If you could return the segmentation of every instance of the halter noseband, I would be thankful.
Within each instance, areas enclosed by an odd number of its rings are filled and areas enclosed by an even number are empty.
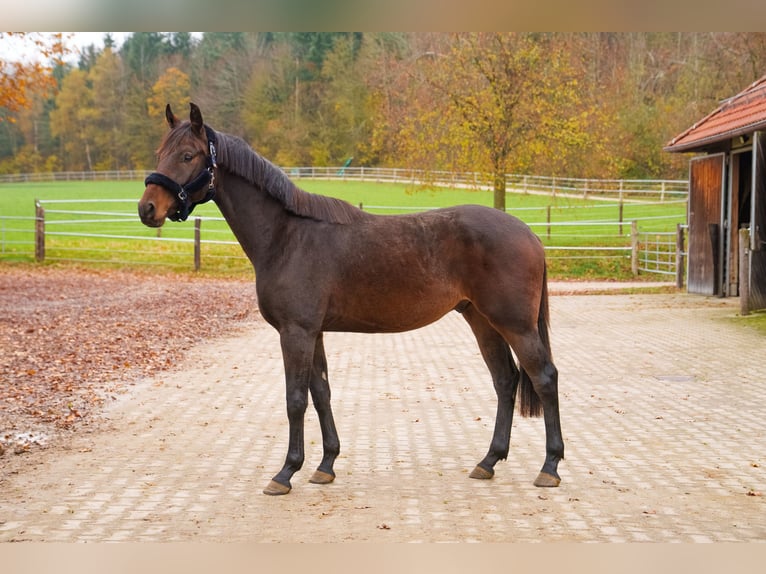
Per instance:
[[[215,176],[214,171],[217,167],[216,148],[217,139],[214,131],[207,126],[204,125],[208,142],[209,154],[206,158],[206,167],[192,180],[183,185],[158,172],[151,173],[145,180],[145,186],[152,184],[158,185],[166,189],[176,197],[179,206],[175,213],[167,216],[173,221],[185,221],[192,212],[195,206],[210,201],[215,196]],[[206,184],[208,187],[206,195],[199,201],[192,203],[190,195],[202,189]]]

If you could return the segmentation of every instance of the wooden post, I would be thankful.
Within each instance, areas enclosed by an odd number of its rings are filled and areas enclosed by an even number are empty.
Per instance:
[[[631,221],[631,262],[632,274],[636,277],[639,273],[639,240],[638,225],[636,220]]]
[[[619,228],[619,235],[622,236],[623,232],[623,221],[624,207],[622,197],[619,202],[618,212]]]
[[[551,235],[551,205],[547,205],[547,238],[550,239]]]
[[[38,200],[35,200],[35,210],[36,214],[35,229],[35,258],[37,262],[43,262],[45,258],[45,211]]]
[[[199,271],[201,264],[201,218],[197,217],[194,224],[194,267],[195,271]]]
[[[685,241],[683,224],[677,224],[676,247],[676,284],[677,288],[682,289],[684,284],[685,260],[685,249],[684,245]]]
[[[748,228],[739,229],[739,286],[740,308],[740,315],[745,316],[750,313],[749,270],[750,233]]]

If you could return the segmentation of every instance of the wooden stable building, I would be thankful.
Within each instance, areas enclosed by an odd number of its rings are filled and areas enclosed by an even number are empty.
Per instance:
[[[690,152],[703,153],[691,158],[688,212],[688,292],[701,294],[724,296],[742,296],[742,310],[766,309],[766,75],[740,93],[724,101],[711,113],[671,140],[664,149],[669,152]]]

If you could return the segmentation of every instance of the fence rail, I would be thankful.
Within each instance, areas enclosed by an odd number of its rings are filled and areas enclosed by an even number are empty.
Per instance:
[[[143,180],[152,171],[148,170],[107,170],[105,171],[78,171],[56,172],[23,173],[17,174],[4,174],[0,175],[0,183],[12,184],[15,183],[33,183],[52,182],[75,181],[134,181]]]
[[[0,257],[15,256],[32,256],[34,253],[35,237],[34,224],[36,218],[32,217],[18,216],[0,216]]]
[[[36,215],[32,217],[0,217],[0,258],[10,258],[138,265],[161,265],[198,270],[204,265],[251,272],[249,262],[222,217],[198,217],[186,224],[152,230],[141,224],[134,210],[135,199],[109,201],[114,208],[103,209],[104,200],[49,200],[36,202]],[[528,224],[544,241],[547,258],[551,261],[608,260],[629,262],[634,275],[645,273],[676,277],[676,284],[682,287],[685,270],[684,234],[687,227],[678,223],[677,232],[639,230],[639,225],[652,226],[662,219],[678,219],[678,215],[650,216],[639,219],[623,220],[621,205],[599,204],[597,212],[604,212],[605,217],[593,219],[577,220],[576,213],[580,206],[555,209],[571,219],[564,221],[552,221],[550,208],[519,208]],[[119,211],[119,203],[130,205],[130,211]],[[545,209],[545,217],[532,213],[534,209]],[[98,204],[99,208],[89,209],[89,204]],[[382,210],[391,206],[377,206]]]
[[[573,196],[598,199],[643,200],[684,200],[688,195],[688,180],[592,179],[506,174],[506,191],[534,194]],[[492,187],[491,177],[477,172],[462,172],[430,171],[400,168],[370,167],[284,167],[282,171],[294,178],[335,179],[413,184],[484,189]],[[69,181],[141,181],[149,174],[150,170],[111,170],[107,171],[85,171],[51,172],[0,175],[0,183],[52,182]]]

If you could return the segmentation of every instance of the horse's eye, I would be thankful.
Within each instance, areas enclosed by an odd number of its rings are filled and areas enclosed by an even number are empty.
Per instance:
[[[187,152],[183,154],[183,161],[186,162],[191,162],[194,157],[193,153]]]

